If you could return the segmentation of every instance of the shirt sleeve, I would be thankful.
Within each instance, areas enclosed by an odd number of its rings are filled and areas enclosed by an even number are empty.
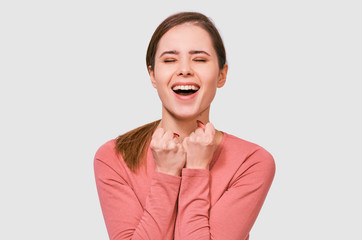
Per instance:
[[[176,205],[181,179],[177,177],[155,172],[152,179],[149,195],[147,197],[145,207],[142,206],[132,188],[128,183],[123,169],[112,166],[110,158],[115,157],[103,150],[97,151],[94,161],[94,167],[97,189],[102,210],[108,233],[111,240],[126,240],[165,239],[173,239],[174,227],[176,216]]]
[[[180,189],[178,209],[178,215],[176,225],[176,232],[175,239],[190,240],[188,239],[209,240],[233,240],[248,239],[249,233],[260,211],[268,192],[274,177],[275,171],[275,165],[273,157],[265,149],[261,148],[252,153],[240,166],[221,197],[211,208],[210,201],[210,170],[188,169],[182,170],[182,181]]]

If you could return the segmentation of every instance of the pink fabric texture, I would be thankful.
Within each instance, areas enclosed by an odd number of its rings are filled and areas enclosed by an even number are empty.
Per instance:
[[[181,177],[172,176],[155,171],[155,166],[150,147],[147,151],[147,163],[136,172],[132,172],[124,162],[121,156],[116,154],[114,149],[115,143],[114,139],[101,146],[96,153],[94,161],[95,178],[101,207],[110,239],[114,240],[129,239],[138,240],[142,239],[169,240],[167,239],[184,240],[194,239],[201,240],[245,240],[249,239],[249,233],[260,211],[272,183],[275,172],[275,164],[272,155],[262,147],[224,132],[223,138],[212,159],[209,170],[183,168]]]

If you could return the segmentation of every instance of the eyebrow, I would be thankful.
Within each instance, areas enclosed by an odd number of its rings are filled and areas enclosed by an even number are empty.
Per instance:
[[[190,53],[189,54],[193,55],[196,54],[205,54],[209,56],[211,55],[205,51],[201,50],[192,50],[188,52]],[[170,50],[172,51],[167,51],[163,52],[160,56],[161,57],[166,54],[175,54],[175,55],[179,54],[179,52],[175,50]]]
[[[201,50],[195,50],[188,52],[191,54],[205,54],[209,56],[211,55],[205,51]]]

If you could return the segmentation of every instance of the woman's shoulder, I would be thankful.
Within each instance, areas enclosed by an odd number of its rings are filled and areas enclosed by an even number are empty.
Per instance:
[[[100,157],[109,156],[115,154],[115,143],[116,139],[111,139],[102,144],[97,150],[95,154],[96,157]]]
[[[111,139],[102,144],[97,150],[94,157],[94,161],[97,162],[101,162],[109,166],[116,167],[118,168],[123,163],[121,154],[117,152],[115,148],[116,144],[116,139]]]
[[[255,143],[245,139],[239,137],[229,133],[223,132],[225,140],[225,146],[232,148],[238,149],[244,151],[251,151],[259,149],[263,147],[258,144]]]
[[[119,176],[123,174],[125,170],[126,166],[126,165],[121,154],[117,152],[115,148],[116,146],[116,140],[118,139],[111,139],[102,144],[97,150],[94,157],[94,168],[96,172],[106,174],[106,176],[110,172],[116,172]]]
[[[258,144],[244,139],[231,134],[226,133],[224,132],[225,139],[222,152],[226,152],[227,156],[236,156],[241,159],[245,160],[250,158],[254,160],[254,161],[263,162],[263,164],[270,165],[272,168],[275,164],[274,159],[271,153],[263,147]]]

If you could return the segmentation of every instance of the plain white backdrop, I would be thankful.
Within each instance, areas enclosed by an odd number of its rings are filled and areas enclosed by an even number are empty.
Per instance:
[[[1,144],[0,187],[0,239],[108,239],[96,191],[93,172],[93,159],[96,149],[105,142],[131,129],[160,118],[161,114],[161,103],[146,71],[145,56],[148,43],[154,30],[165,17],[180,11],[201,11],[214,21],[224,40],[229,64],[229,72],[226,85],[218,91],[211,110],[211,120],[218,129],[263,146],[274,156],[277,167],[275,179],[263,207],[251,233],[251,240],[362,239],[361,230],[362,203],[361,183],[362,139],[361,95],[362,67],[362,10],[360,1],[324,1],[320,0],[292,1],[106,1],[79,0],[51,1],[9,1],[0,2],[0,95],[1,113],[0,136]]]

